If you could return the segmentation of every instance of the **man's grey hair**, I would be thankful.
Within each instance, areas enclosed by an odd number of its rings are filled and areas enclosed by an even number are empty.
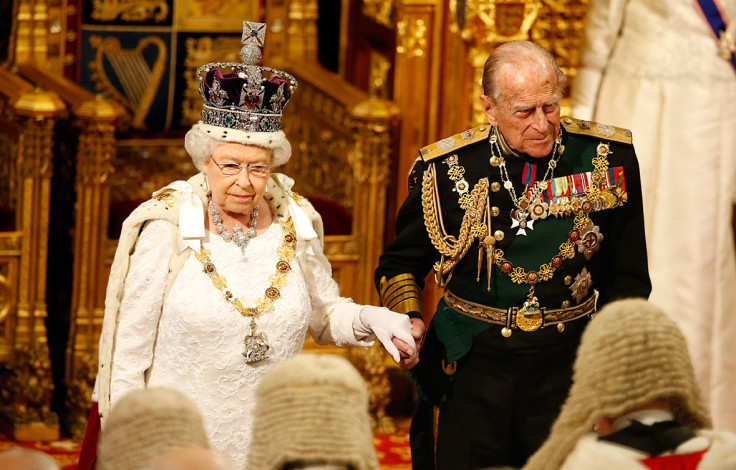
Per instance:
[[[22,448],[13,448],[0,452],[0,468],[4,470],[58,470],[61,468],[55,460],[43,452],[37,450]]]
[[[498,46],[489,56],[485,62],[482,83],[484,94],[493,100],[494,104],[499,102],[503,99],[502,92],[497,83],[498,73],[503,66],[507,64],[536,64],[540,58],[547,61],[556,73],[559,97],[561,97],[564,92],[567,81],[567,77],[560,69],[551,53],[545,48],[531,41],[512,41]]]

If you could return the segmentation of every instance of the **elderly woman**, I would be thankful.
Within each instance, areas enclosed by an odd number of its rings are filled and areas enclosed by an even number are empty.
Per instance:
[[[246,64],[209,64],[199,69],[200,92],[205,102],[202,120],[188,132],[184,144],[200,173],[186,182],[178,181],[157,192],[126,219],[109,280],[95,394],[104,433],[105,414],[129,390],[155,386],[179,389],[195,402],[203,416],[211,446],[244,468],[251,438],[254,393],[264,374],[278,363],[300,352],[307,329],[319,344],[369,346],[376,335],[398,363],[416,353],[409,318],[379,307],[361,306],[341,297],[322,249],[321,220],[307,200],[291,192],[292,179],[271,172],[290,158],[290,145],[280,127],[281,112],[297,86],[295,80],[287,73],[254,65],[259,59],[265,25],[247,23],[241,55]],[[262,78],[263,71],[275,74],[269,79]],[[234,71],[222,74],[221,67],[229,67]]]

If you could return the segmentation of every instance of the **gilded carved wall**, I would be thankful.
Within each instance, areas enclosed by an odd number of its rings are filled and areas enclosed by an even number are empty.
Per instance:
[[[15,207],[15,200],[14,196],[16,192],[15,186],[16,182],[15,167],[12,163],[12,155],[15,153],[16,141],[6,134],[0,134],[0,203],[11,212]]]
[[[497,45],[508,41],[530,39],[542,45],[552,52],[562,70],[570,77],[575,77],[578,60],[577,52],[583,31],[583,19],[587,5],[587,0],[497,0],[492,2],[477,0],[462,1],[452,0],[450,4],[450,12],[452,19],[450,30],[461,38],[467,47],[472,87],[470,96],[474,98],[483,93],[480,83],[482,76],[482,69],[486,58]],[[472,107],[472,123],[477,124],[486,122],[478,99],[473,99],[471,103]]]
[[[199,120],[203,104],[199,94],[196,73],[197,68],[214,60],[225,62],[239,62],[240,37],[234,36],[214,36],[209,35],[196,38],[192,37],[185,39],[185,50],[184,65],[181,78],[185,81],[185,85],[181,104],[182,108],[182,124],[192,125]]]
[[[346,164],[346,158],[355,141],[350,132],[350,118],[344,105],[323,93],[310,83],[302,83],[290,106],[299,108],[299,119],[285,119],[285,128],[294,146],[294,156],[282,170],[297,181],[296,189],[308,197],[312,195],[329,199],[338,202],[351,212],[353,207],[353,183],[352,172]]]
[[[579,59],[578,54],[583,35],[583,19],[587,10],[588,0],[544,0],[536,23],[531,31],[531,39],[545,47],[551,51],[563,72],[570,78],[575,77]]]

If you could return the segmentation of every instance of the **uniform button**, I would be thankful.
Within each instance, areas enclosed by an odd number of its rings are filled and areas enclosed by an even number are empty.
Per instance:
[[[494,238],[499,241],[503,240],[505,235],[503,231],[499,230],[498,230],[494,232]]]
[[[489,161],[491,166],[496,167],[497,167],[500,165],[500,161],[498,157],[494,156],[492,157],[491,157]]]
[[[491,212],[493,217],[497,217],[500,213],[500,211],[499,207],[494,206],[493,208],[492,206]]]
[[[571,303],[569,300],[566,300],[562,302],[561,307],[564,308],[569,308],[569,307]]]
[[[500,183],[498,182],[494,182],[491,184],[491,188],[492,192],[498,192],[500,189]]]
[[[566,285],[570,285],[572,281],[572,277],[569,275],[567,275],[564,279],[564,284]]]
[[[487,126],[480,126],[478,130],[481,132],[485,131],[486,127]]]

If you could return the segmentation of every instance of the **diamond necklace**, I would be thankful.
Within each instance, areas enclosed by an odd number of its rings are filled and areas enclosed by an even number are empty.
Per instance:
[[[259,211],[257,204],[252,212],[248,230],[243,232],[241,225],[236,223],[233,227],[233,234],[229,233],[224,226],[221,218],[211,198],[209,198],[208,207],[213,218],[213,221],[216,227],[216,232],[227,242],[232,242],[240,248],[244,258],[246,248],[250,240],[255,237]]]
[[[497,128],[493,127],[489,141],[491,153],[490,165],[498,167],[504,188],[508,191],[515,208],[511,210],[512,228],[520,227],[516,235],[526,235],[526,229],[533,229],[534,220],[547,218],[548,205],[543,200],[541,193],[546,190],[548,185],[547,180],[554,177],[554,170],[564,151],[564,146],[560,145],[562,140],[561,129],[555,139],[555,143],[552,152],[552,157],[548,163],[547,169],[542,179],[536,182],[531,190],[534,196],[532,201],[525,186],[523,198],[518,198],[508,174],[504,159],[498,143],[499,137],[496,133]],[[532,208],[531,212],[533,220],[527,220],[530,214],[530,204]]]

